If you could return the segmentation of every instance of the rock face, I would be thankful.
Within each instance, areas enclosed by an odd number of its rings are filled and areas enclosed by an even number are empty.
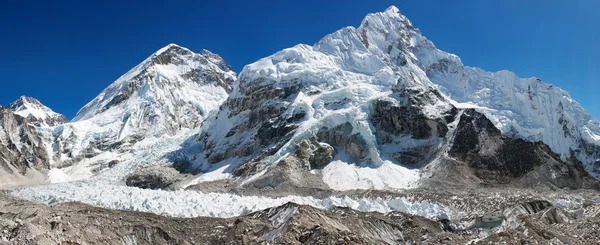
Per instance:
[[[477,110],[486,115],[501,132],[506,135],[532,142],[542,141],[546,144],[563,159],[568,158],[572,152],[583,162],[587,170],[597,177],[596,171],[600,170],[593,165],[594,160],[599,158],[600,150],[600,122],[591,115],[574,100],[568,92],[534,77],[530,78],[519,78],[513,73],[509,71],[487,72],[475,67],[469,67],[464,65],[458,56],[452,55],[437,49],[432,42],[416,35],[415,39],[414,54],[421,63],[420,66],[426,73],[431,82],[435,83],[440,91],[461,106],[467,108],[476,106]]]
[[[12,103],[8,106],[14,113],[26,118],[28,123],[34,125],[38,127],[51,127],[60,125],[68,122],[68,119],[64,116],[53,111],[49,108],[43,105],[41,102],[34,98],[23,96],[21,96],[18,100]]]
[[[0,175],[7,174],[13,174],[22,175],[26,174],[29,169],[33,168],[39,170],[47,170],[49,166],[49,153],[47,152],[42,139],[38,134],[35,127],[31,124],[29,124],[28,119],[14,113],[8,108],[0,106]]]
[[[472,109],[467,109],[462,114],[456,129],[453,144],[448,154],[464,162],[473,169],[476,176],[488,184],[504,184],[512,182],[518,182],[525,187],[531,187],[537,184],[549,184],[555,187],[575,189],[580,188],[592,188],[599,189],[600,185],[585,170],[583,164],[573,156],[564,161],[545,144],[541,142],[528,142],[522,139],[511,138],[503,135],[486,116]]]
[[[160,189],[167,189],[171,187],[173,183],[177,182],[181,177],[178,171],[171,167],[172,166],[158,165],[140,169],[133,173],[125,177],[125,183],[127,186],[136,187],[144,189],[151,189],[155,190]]]

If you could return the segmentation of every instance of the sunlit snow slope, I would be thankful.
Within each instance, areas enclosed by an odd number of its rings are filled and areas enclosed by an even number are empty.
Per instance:
[[[204,171],[214,171],[224,165],[232,165],[238,175],[262,175],[272,169],[283,159],[294,153],[302,140],[311,139],[330,145],[336,149],[335,161],[323,169],[323,181],[332,189],[382,189],[414,187],[419,178],[419,168],[409,167],[406,156],[417,149],[425,149],[429,155],[443,154],[448,128],[439,125],[453,123],[447,120],[455,108],[473,107],[487,115],[503,133],[531,141],[543,141],[564,158],[572,152],[586,164],[588,171],[593,170],[594,159],[600,158],[600,124],[564,91],[533,78],[521,79],[507,70],[493,73],[462,65],[459,56],[438,50],[431,41],[427,40],[397,8],[392,6],[384,12],[369,14],[358,28],[346,27],[325,37],[313,46],[301,44],[281,51],[246,66],[239,75],[233,91],[211,127],[205,130],[203,153],[193,164]],[[404,118],[387,118],[380,108],[404,110]],[[398,129],[386,129],[382,118],[403,126]],[[421,118],[423,126],[399,121]],[[405,109],[419,107],[418,113]]]
[[[29,123],[39,127],[48,127],[57,126],[69,121],[62,115],[55,112],[41,103],[41,102],[34,98],[23,96],[21,96],[18,100],[12,103],[8,106],[14,113],[19,115],[27,119]]]
[[[77,178],[90,177],[95,171],[137,156],[137,148],[178,135],[193,134],[207,116],[213,113],[228,96],[228,92],[236,74],[219,56],[206,51],[197,54],[187,49],[174,44],[170,44],[156,52],[110,85],[93,100],[80,110],[72,122],[55,127],[46,129],[46,136],[49,140],[49,146],[53,167],[65,167],[76,165],[64,170],[69,175],[73,175]]]

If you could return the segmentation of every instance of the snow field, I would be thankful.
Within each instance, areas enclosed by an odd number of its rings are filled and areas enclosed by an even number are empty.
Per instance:
[[[223,218],[234,217],[265,209],[282,205],[289,202],[325,209],[336,207],[347,207],[361,211],[386,213],[393,211],[397,211],[432,218],[449,216],[448,211],[445,207],[428,202],[412,202],[403,197],[390,198],[356,199],[347,196],[341,197],[330,197],[323,199],[319,199],[311,197],[291,196],[276,198],[253,196],[241,196],[225,193],[206,193],[182,190],[176,191],[152,190],[124,186],[110,185],[102,183],[70,182],[64,183],[40,186],[15,190],[12,194],[38,203],[55,204],[69,202],[79,202],[109,209],[146,212],[175,217],[219,217]]]

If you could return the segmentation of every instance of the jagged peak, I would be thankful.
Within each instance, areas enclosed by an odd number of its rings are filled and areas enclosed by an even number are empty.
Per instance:
[[[29,119],[34,125],[39,126],[54,126],[59,125],[68,121],[65,116],[55,112],[51,109],[43,104],[38,100],[32,97],[21,95],[17,100],[13,102],[8,106],[12,112],[18,115]]]
[[[179,50],[187,51],[188,52],[193,53],[192,51],[187,48],[184,47],[174,43],[171,43],[161,48],[154,53],[151,57],[153,56],[157,56],[170,51]]]
[[[14,112],[17,112],[28,109],[28,108],[33,106],[36,107],[46,109],[49,111],[53,111],[52,110],[44,105],[38,100],[32,97],[24,96],[26,95],[21,95],[18,99],[11,103],[10,103],[8,107]]]
[[[358,29],[362,29],[374,24],[380,26],[378,27],[392,26],[396,27],[400,24],[402,24],[409,27],[413,27],[411,23],[406,16],[402,15],[399,10],[396,6],[393,5],[389,7],[383,12],[379,12],[367,14],[367,15],[363,20],[360,25]]]
[[[386,9],[385,12],[386,13],[397,15],[400,15],[400,10],[394,5],[392,5]]]
[[[26,102],[37,104],[42,104],[38,101],[40,100],[35,99],[35,98],[24,95],[21,95],[17,100],[11,103],[11,104],[24,103],[28,103]]]
[[[202,49],[199,54],[205,58],[210,62],[216,65],[221,69],[224,71],[228,72],[232,72],[234,71],[232,67],[226,62],[224,58],[223,58],[219,55],[212,52],[206,49]]]
[[[149,77],[164,79],[168,79],[172,82],[170,86],[176,86],[190,82],[190,79],[196,79],[197,82],[215,83],[229,91],[231,81],[235,79],[236,75],[232,68],[228,65],[222,57],[207,50],[202,50],[201,53],[195,53],[189,49],[173,43],[163,47],[151,55],[139,64],[120,77],[106,88],[93,100],[80,109],[73,121],[79,121],[88,119],[117,105],[129,99],[132,95],[136,94],[143,97],[146,92],[154,93],[153,90],[164,86],[155,84],[155,79],[146,79]],[[223,73],[222,79],[214,79],[214,74]],[[148,90],[141,88],[153,88]],[[208,76],[205,72],[211,73]]]

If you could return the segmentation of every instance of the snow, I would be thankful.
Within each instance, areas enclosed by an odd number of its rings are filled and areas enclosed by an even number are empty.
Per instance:
[[[288,87],[298,83],[320,93],[316,95],[299,94],[286,113],[290,115],[299,110],[307,111],[307,118],[299,126],[296,135],[273,157],[272,161],[289,152],[296,143],[312,134],[320,125],[337,125],[350,120],[370,144],[374,142],[366,115],[369,103],[375,99],[384,98],[394,89],[401,87],[436,88],[450,103],[439,101],[423,108],[423,112],[433,119],[452,105],[461,108],[474,108],[483,113],[505,134],[531,141],[543,141],[565,159],[573,149],[590,171],[594,160],[600,157],[600,153],[592,150],[585,143],[600,146],[600,123],[586,111],[565,91],[535,78],[520,78],[510,71],[489,72],[464,65],[458,56],[439,50],[393,6],[382,12],[367,15],[358,28],[346,27],[326,36],[313,46],[302,44],[283,50],[246,66],[239,76],[241,81],[234,90],[233,98],[244,96],[239,92],[251,90],[253,86],[265,86]],[[220,134],[212,134],[211,143],[217,143],[221,149],[231,149],[228,146],[252,137],[254,133],[248,132],[226,140],[220,140],[228,130]],[[359,177],[346,178],[355,179],[365,176],[376,176],[383,177],[359,167],[336,163],[340,169],[335,171]],[[356,182],[355,187],[363,188],[387,185],[375,183],[370,177],[363,181]],[[370,152],[375,166],[383,164],[382,156],[376,152]],[[375,143],[369,145],[371,151],[382,150]],[[411,171],[403,170],[401,176],[415,176]],[[243,114],[234,118],[224,117],[235,121],[244,119]],[[414,181],[405,181],[406,186]],[[230,128],[236,124],[229,122]],[[403,167],[393,167],[399,171]],[[226,123],[218,120],[218,124]]]
[[[274,166],[281,157],[294,151],[296,145],[303,140],[312,137],[324,126],[333,127],[349,122],[353,129],[353,134],[357,133],[366,141],[367,157],[356,162],[351,159],[338,159],[327,166],[323,171],[323,180],[330,188],[338,190],[365,189],[403,189],[417,187],[421,170],[407,167],[389,157],[375,137],[375,130],[370,119],[371,108],[374,101],[391,98],[394,91],[402,88],[414,88],[422,92],[436,85],[428,79],[427,72],[418,67],[423,63],[418,60],[408,60],[402,65],[402,57],[409,57],[405,50],[398,50],[399,44],[410,45],[411,35],[419,35],[408,19],[400,15],[396,7],[391,7],[386,12],[368,15],[359,28],[347,27],[325,37],[313,46],[301,44],[283,50],[245,66],[240,74],[230,98],[234,99],[249,96],[241,92],[269,86],[280,88],[292,87],[298,85],[305,88],[292,98],[286,111],[282,113],[281,118],[288,118],[300,111],[305,113],[294,134],[279,150],[268,159],[270,166]],[[255,128],[242,131],[236,130],[235,135],[227,135],[232,129],[243,128],[248,120],[249,112],[234,113],[235,108],[224,107],[219,113],[216,120],[208,128],[207,145],[211,145],[211,154],[225,155],[229,152],[242,152],[247,145],[253,143],[259,129]],[[453,105],[440,99],[424,107],[424,114],[431,118],[441,118],[443,113]],[[244,158],[239,158],[229,165],[241,164],[251,159],[254,155]],[[415,144],[420,143],[409,138],[405,144]],[[458,60],[454,55],[446,54],[447,59]],[[432,57],[427,61],[433,63],[436,57]],[[425,38],[420,38],[418,43],[424,42]],[[266,101],[263,105],[268,106],[270,102]],[[232,159],[225,159],[222,163]]]
[[[200,216],[225,218],[239,216],[273,207],[277,207],[289,202],[325,209],[336,207],[348,207],[356,210],[385,213],[393,211],[397,211],[431,218],[449,216],[448,209],[440,205],[425,201],[421,202],[412,202],[404,197],[384,198],[368,198],[354,199],[348,196],[338,197],[334,196],[322,199],[298,196],[289,196],[278,198],[255,196],[242,196],[226,193],[206,193],[180,190],[176,191],[152,190],[98,183],[70,182],[15,190],[11,194],[36,202],[50,204],[55,204],[76,201],[100,207],[121,210],[146,212],[175,217],[196,217]]]
[[[341,191],[367,189],[376,189],[383,190],[404,189],[414,187],[419,179],[419,171],[407,169],[389,161],[384,161],[382,165],[376,168],[368,167],[360,167],[356,165],[336,160],[327,165],[323,170],[323,179],[328,186],[335,190]]]
[[[137,156],[135,152],[144,144],[152,144],[158,140],[188,133],[198,129],[203,121],[218,109],[229,96],[224,84],[235,79],[235,72],[223,70],[202,55],[196,54],[185,48],[170,44],[155,53],[111,84],[93,100],[80,110],[72,122],[39,131],[46,137],[46,148],[50,151],[51,166],[62,168],[64,172],[75,180],[90,178],[97,170],[105,167],[110,162],[115,160],[121,162]],[[163,56],[169,56],[176,64],[163,64],[156,60]],[[193,76],[193,74],[211,73],[210,79],[201,75]],[[211,60],[216,61],[218,56],[212,54]]]
[[[48,181],[51,183],[59,183],[68,182],[72,180],[72,178],[68,175],[64,173],[61,169],[53,168],[54,169],[50,169],[47,174],[48,178]]]
[[[21,96],[18,100],[10,104],[9,106],[14,113],[23,117],[28,118],[33,118],[37,120],[38,126],[43,127],[50,127],[55,126],[61,122],[63,117],[62,115],[55,112],[42,104],[37,99],[25,96]]]

